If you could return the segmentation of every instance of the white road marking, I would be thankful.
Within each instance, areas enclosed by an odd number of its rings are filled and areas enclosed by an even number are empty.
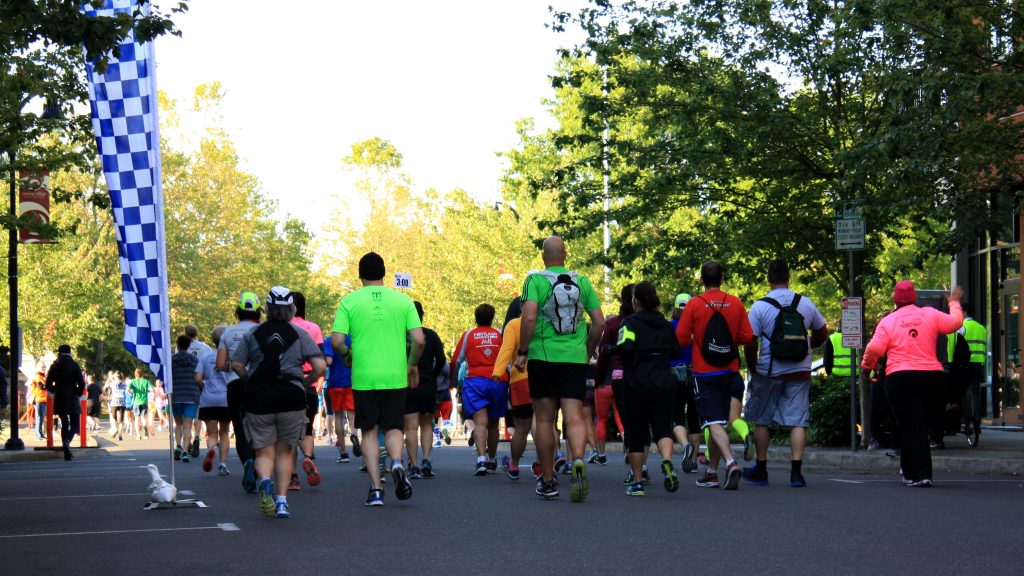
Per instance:
[[[865,482],[863,481],[848,480],[842,479],[830,479],[830,481],[853,484],[862,484]]]
[[[108,494],[86,495],[73,495],[51,496],[12,497],[0,497],[0,501],[42,500],[70,499],[91,498],[117,497],[132,496],[146,496],[150,493],[123,493],[121,494]]]
[[[0,539],[65,536],[88,535],[123,534],[129,534],[151,532],[185,531],[202,530],[240,531],[240,529],[233,524],[225,523],[214,526],[169,528],[126,530],[95,531],[83,532],[51,533],[24,534],[16,535],[0,535]]]

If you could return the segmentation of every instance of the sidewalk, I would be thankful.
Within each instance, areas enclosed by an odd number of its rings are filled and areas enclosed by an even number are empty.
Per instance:
[[[945,439],[946,449],[932,451],[933,468],[938,472],[952,472],[989,475],[1024,475],[1024,432],[993,429],[983,429],[978,448],[970,448],[964,436],[949,437]],[[884,450],[869,452],[862,450],[853,453],[847,448],[828,448],[808,447],[804,459],[807,469],[892,473],[896,474],[899,466],[898,458],[886,456]],[[126,437],[124,441],[118,441],[101,429],[101,434],[90,435],[90,449],[72,448],[75,458],[102,458],[112,454],[121,454],[138,450],[156,450],[169,449],[166,430],[152,438],[140,441]],[[22,429],[18,432],[27,445],[25,451],[8,451],[0,449],[0,463],[58,459],[62,458],[60,451],[34,450],[35,446],[45,446],[45,441],[36,440],[31,430]],[[769,463],[774,464],[786,463],[789,459],[789,448],[784,446],[774,446],[769,449]],[[621,443],[609,441],[606,451],[611,455],[621,455]],[[734,444],[734,457],[742,463],[742,446]],[[465,440],[456,439],[452,446],[465,446]],[[507,451],[508,442],[503,442],[499,451]],[[535,449],[531,441],[527,449]],[[1,438],[0,446],[7,439]]]

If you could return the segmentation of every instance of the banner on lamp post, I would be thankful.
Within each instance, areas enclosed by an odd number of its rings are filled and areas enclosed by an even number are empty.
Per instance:
[[[50,220],[50,176],[48,170],[43,169],[36,172],[19,171],[19,216],[29,224],[47,224]],[[21,227],[19,231],[19,243],[51,243],[52,239],[40,233]]]

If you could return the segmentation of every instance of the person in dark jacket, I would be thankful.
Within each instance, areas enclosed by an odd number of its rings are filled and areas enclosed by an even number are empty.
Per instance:
[[[53,395],[53,414],[60,420],[63,451],[65,460],[72,460],[70,445],[73,438],[79,431],[78,418],[81,412],[80,399],[85,389],[85,382],[81,368],[78,363],[73,360],[70,346],[65,344],[58,347],[58,358],[51,366],[46,377],[45,386],[47,391]]]
[[[624,319],[620,328],[618,341],[611,351],[621,356],[624,373],[623,387],[625,428],[630,431],[628,438],[629,461],[635,481],[627,487],[627,495],[644,496],[644,490],[641,476],[652,436],[662,457],[662,470],[665,475],[664,484],[667,491],[676,492],[679,482],[671,460],[673,444],[672,415],[672,400],[676,383],[670,363],[679,356],[679,347],[672,326],[659,310],[660,300],[653,285],[645,281],[637,284],[633,290],[632,305],[636,313]]]

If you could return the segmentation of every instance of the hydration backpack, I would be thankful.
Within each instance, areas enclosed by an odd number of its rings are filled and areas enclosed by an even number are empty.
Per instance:
[[[243,402],[247,411],[256,414],[264,414],[301,409],[305,406],[305,393],[302,388],[294,384],[295,377],[281,373],[281,357],[288,348],[299,339],[299,335],[290,323],[276,320],[268,320],[255,329],[252,335],[263,357],[259,365],[253,370],[245,384]]]
[[[798,310],[798,305],[801,299],[801,294],[795,294],[791,303],[787,306],[783,306],[773,298],[766,297],[759,300],[771,304],[777,311],[774,326],[769,338],[771,349],[771,360],[777,359],[781,361],[798,362],[804,360],[809,353],[809,344],[807,330],[804,318]]]
[[[540,312],[552,326],[557,335],[574,334],[583,309],[580,289],[577,283],[578,275],[573,271],[562,273],[558,273],[547,270],[534,272],[542,275],[551,283],[552,289],[551,295],[540,308]]]
[[[731,330],[725,318],[718,308],[713,307],[709,302],[700,296],[695,296],[700,300],[704,301],[713,313],[704,330],[703,339],[700,350],[704,360],[713,366],[720,367],[725,367],[739,357],[738,350],[734,342]],[[726,301],[723,297],[722,304]]]

